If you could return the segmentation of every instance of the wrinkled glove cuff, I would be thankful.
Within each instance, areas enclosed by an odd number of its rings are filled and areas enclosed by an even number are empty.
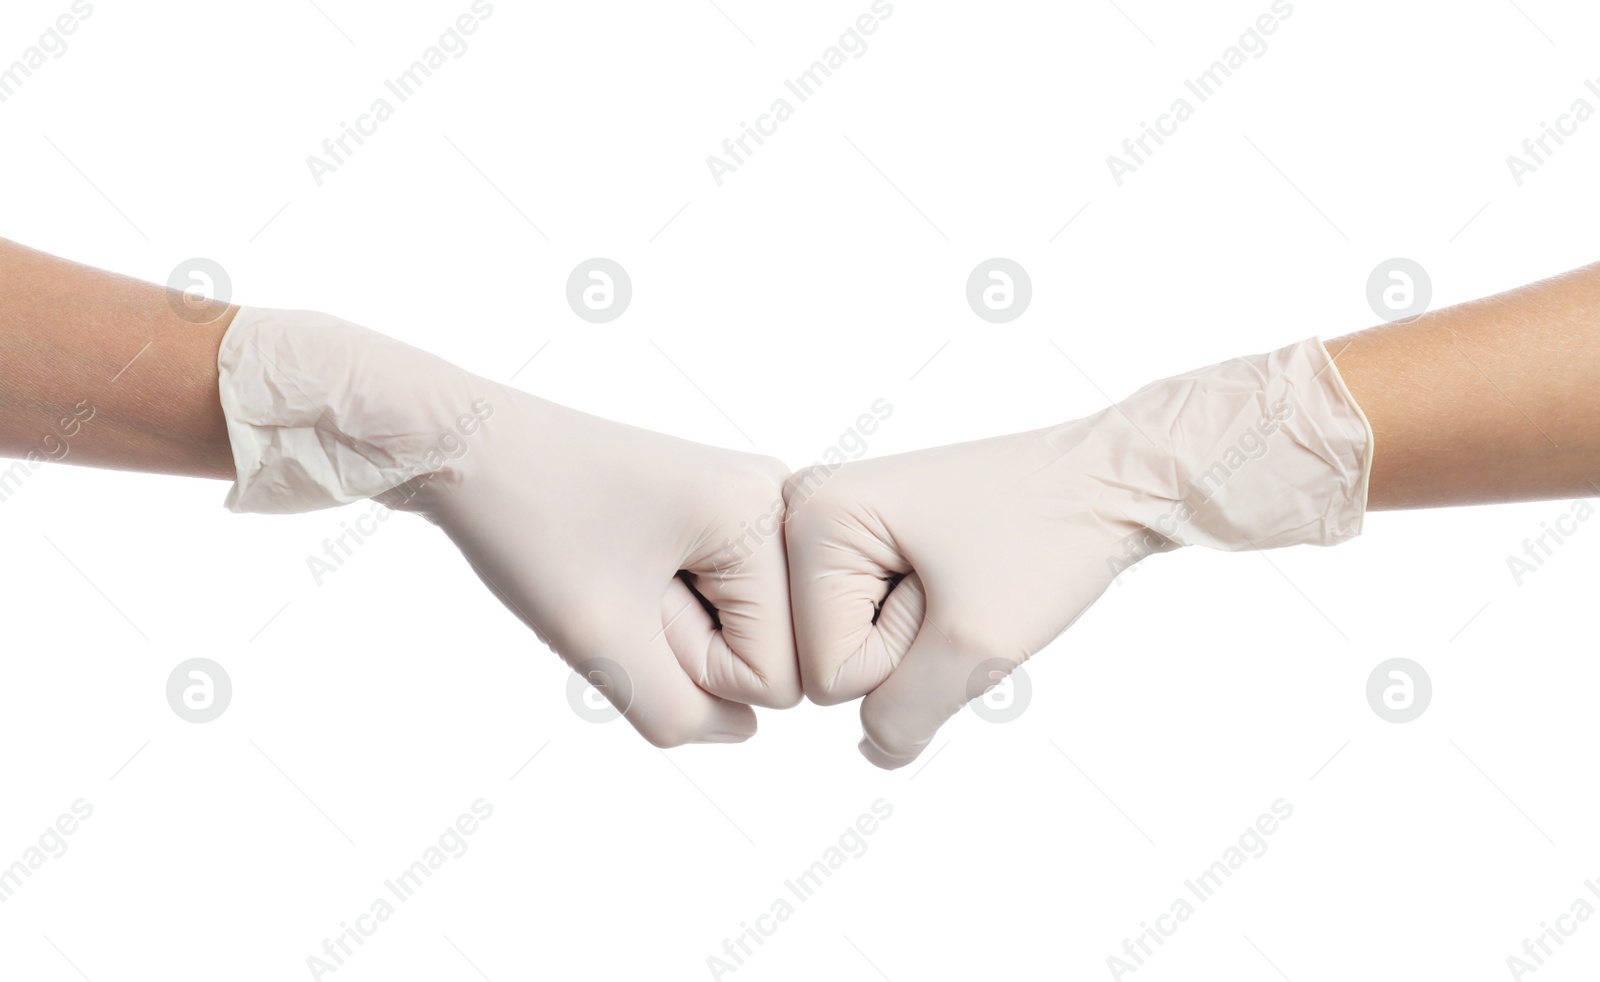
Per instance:
[[[446,467],[451,458],[440,449],[441,434],[451,433],[468,414],[484,420],[493,411],[469,374],[432,355],[336,317],[312,311],[241,308],[224,336],[219,352],[219,392],[236,468],[236,480],[223,504],[233,512],[298,513],[342,505],[369,498]]]
[[[1169,442],[1173,465],[1156,490],[1157,509],[1143,520],[1152,531],[1175,543],[1233,551],[1301,544],[1334,545],[1358,536],[1364,520],[1373,444],[1371,428],[1320,339],[1314,337],[1264,354],[1237,358],[1152,384],[1118,405],[1148,434],[1158,434]]]

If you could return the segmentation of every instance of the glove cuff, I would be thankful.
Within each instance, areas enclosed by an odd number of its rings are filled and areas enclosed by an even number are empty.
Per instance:
[[[333,316],[312,311],[241,308],[224,336],[218,355],[220,396],[236,468],[236,480],[223,504],[233,512],[297,513],[337,506],[368,498],[447,468],[454,458],[449,441],[469,414],[483,420],[494,410],[474,389],[471,376],[435,356]]]
[[[1145,525],[1173,542],[1232,551],[1299,544],[1334,545],[1359,535],[1364,520],[1373,443],[1371,428],[1320,339],[1314,337],[1265,354],[1238,358],[1149,385],[1120,406],[1147,433],[1169,435],[1174,464],[1170,484],[1157,495],[1163,505]]]

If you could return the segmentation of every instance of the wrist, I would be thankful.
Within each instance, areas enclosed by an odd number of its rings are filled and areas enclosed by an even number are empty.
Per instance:
[[[311,311],[241,308],[224,336],[218,353],[219,389],[237,477],[224,505],[241,512],[301,512],[344,504],[451,475],[464,453],[465,443],[493,412],[496,387],[431,354],[333,316]]]
[[[1151,384],[1114,408],[1170,454],[1167,470],[1152,470],[1157,480],[1141,504],[1139,519],[1154,533],[1179,545],[1201,545],[1229,551],[1300,544],[1334,545],[1359,535],[1364,519],[1372,442],[1370,427],[1320,340],[1312,338],[1264,354],[1240,357]]]

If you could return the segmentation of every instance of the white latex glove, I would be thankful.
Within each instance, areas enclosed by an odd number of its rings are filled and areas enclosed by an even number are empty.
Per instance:
[[[220,345],[220,392],[238,475],[225,505],[235,512],[303,512],[375,497],[390,507],[422,514],[446,532],[496,596],[570,664],[599,687],[647,739],[658,746],[745,740],[757,727],[750,704],[785,708],[799,701],[781,522],[781,487],[788,470],[777,460],[707,447],[589,416],[466,372],[432,355],[323,313],[240,309]]]
[[[1265,355],[1241,358],[1157,382],[1095,416],[1038,431],[1007,436],[799,473],[789,480],[787,536],[795,623],[804,691],[816,703],[833,704],[863,696],[861,752],[880,768],[902,767],[920,755],[945,720],[1063,632],[1106,590],[1120,570],[1152,553],[1192,544],[1227,550],[1341,542],[1358,535],[1365,512],[1371,431],[1320,341],[1314,338]]]

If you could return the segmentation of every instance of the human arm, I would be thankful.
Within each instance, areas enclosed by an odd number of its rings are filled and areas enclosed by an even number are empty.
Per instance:
[[[1327,343],[1350,390],[1370,420],[1375,436],[1369,507],[1376,510],[1461,505],[1586,496],[1600,493],[1600,263],[1500,294],[1427,313],[1408,321],[1371,328]]]
[[[778,461],[683,441],[577,412],[465,371],[433,355],[326,314],[215,305],[0,242],[0,455],[26,456],[43,441],[66,450],[47,459],[103,467],[234,480],[226,502],[233,511],[299,512],[373,498],[393,508],[420,514],[445,530],[496,598],[619,707],[630,722],[657,746],[745,740],[756,728],[751,705],[790,706],[799,700],[781,528],[781,484],[788,471]],[[772,535],[746,536],[746,527],[771,527]]]
[[[217,349],[237,309],[223,303],[187,301],[166,288],[77,264],[0,238],[0,456],[24,458],[31,453],[57,461],[99,467],[231,480],[233,465],[218,393]]]
[[[836,473],[802,472],[789,481],[788,541],[798,650],[807,697],[826,705],[862,697],[863,754],[880,767],[901,767],[919,755],[945,720],[1071,626],[1123,570],[1151,555],[1192,544],[1233,551],[1305,543],[1333,545],[1359,534],[1365,510],[1600,494],[1600,268],[1592,267],[1527,288],[1323,344],[1312,338],[1265,355],[1240,358],[1158,381],[1092,417],[1036,431],[843,465]]]

